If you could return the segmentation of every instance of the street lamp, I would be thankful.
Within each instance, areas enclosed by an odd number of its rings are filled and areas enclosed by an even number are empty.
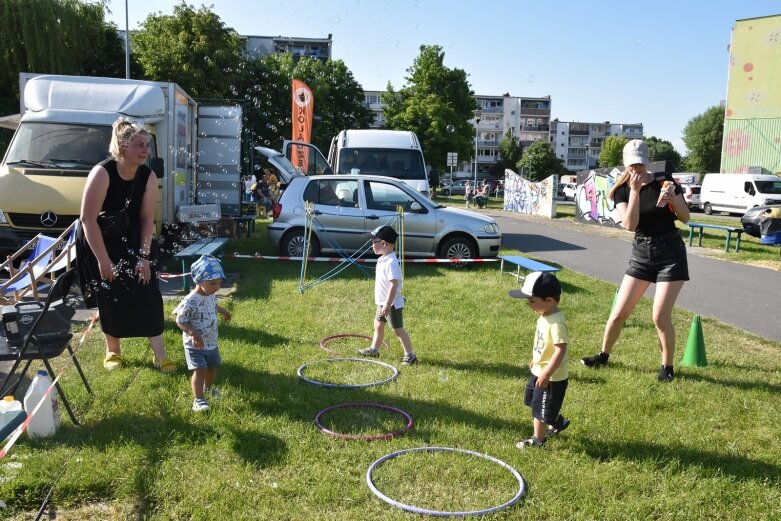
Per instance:
[[[475,124],[476,128],[475,143],[475,150],[474,173],[474,184],[473,188],[476,192],[477,186],[478,160],[478,146],[479,128],[479,124],[481,120],[481,110],[477,108],[474,112]]]

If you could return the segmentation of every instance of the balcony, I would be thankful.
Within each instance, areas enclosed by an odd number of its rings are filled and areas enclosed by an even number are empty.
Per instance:
[[[550,116],[550,109],[528,108],[520,107],[520,116]]]
[[[521,131],[528,131],[545,132],[549,132],[550,130],[550,126],[548,125],[522,125],[520,128]]]

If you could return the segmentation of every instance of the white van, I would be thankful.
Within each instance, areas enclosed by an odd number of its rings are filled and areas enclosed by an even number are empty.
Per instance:
[[[426,166],[420,142],[414,132],[408,131],[373,129],[363,129],[361,130],[342,130],[332,141],[329,151],[328,161],[335,174],[355,174],[384,176],[398,179],[426,196],[431,196]]]
[[[781,178],[773,175],[728,173],[714,174],[706,174],[702,183],[700,195],[700,208],[709,215],[714,211],[742,214],[751,207],[773,204],[781,204]]]

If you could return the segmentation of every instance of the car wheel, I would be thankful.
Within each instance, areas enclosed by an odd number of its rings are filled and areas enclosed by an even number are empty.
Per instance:
[[[472,259],[476,257],[476,251],[471,241],[463,237],[454,237],[445,241],[440,248],[440,258],[453,259]],[[467,263],[454,263],[451,265],[458,267],[464,267]]]
[[[443,189],[443,195],[446,196],[450,196],[450,192],[451,193],[449,189],[445,189],[444,191]]]
[[[297,229],[287,234],[284,238],[281,244],[280,252],[282,256],[299,257],[303,257],[304,247],[304,229]],[[310,252],[310,256],[315,256],[319,255],[319,244],[316,237],[313,233],[311,236]]]
[[[706,203],[704,206],[703,210],[705,214],[710,215],[713,213],[712,207],[710,203]]]

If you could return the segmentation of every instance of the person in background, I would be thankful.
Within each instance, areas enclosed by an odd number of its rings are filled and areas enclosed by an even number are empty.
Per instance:
[[[270,168],[264,168],[264,174],[266,174],[267,182],[269,187],[270,193],[271,199],[272,197],[272,202],[276,202],[278,198],[279,185],[279,181],[277,177]]]
[[[253,196],[258,209],[263,211],[262,215],[264,218],[268,216],[268,211],[272,208],[273,204],[267,174],[262,174],[253,187]]]
[[[106,346],[106,354],[103,364],[108,371],[123,366],[120,344],[120,338],[148,337],[154,356],[154,364],[163,374],[176,371],[175,363],[166,355],[162,336],[164,325],[162,294],[159,289],[151,250],[154,238],[158,180],[146,164],[150,145],[150,136],[142,126],[124,117],[114,122],[109,150],[111,157],[95,166],[88,175],[82,200],[80,217],[81,223],[76,238],[78,279],[87,308],[97,307]],[[128,217],[126,230],[113,235],[109,230],[103,231],[97,221],[102,211],[114,212],[125,209]]]
[[[687,223],[691,214],[683,197],[681,188],[668,173],[655,175],[647,170],[650,160],[648,145],[640,139],[628,141],[623,150],[624,171],[608,195],[614,202],[624,228],[634,232],[634,240],[628,268],[620,285],[612,311],[605,328],[601,351],[595,355],[582,358],[581,362],[588,367],[607,366],[610,354],[621,333],[624,324],[650,285],[656,283],[653,305],[653,320],[661,347],[661,368],[657,378],[661,382],[671,382],[674,378],[673,361],[676,337],[672,317],[672,312],[677,298],[685,283],[689,278],[686,247],[675,224],[676,219]]]
[[[473,201],[474,195],[474,191],[472,186],[471,181],[467,181],[465,185],[465,189],[464,198],[466,208],[470,208],[470,205]]]

